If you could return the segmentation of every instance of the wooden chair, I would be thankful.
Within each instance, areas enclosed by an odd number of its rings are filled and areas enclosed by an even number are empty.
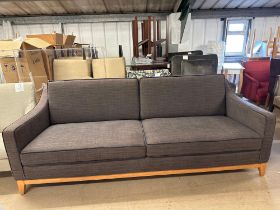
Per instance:
[[[267,56],[270,56],[270,54],[272,58],[276,58],[280,52],[279,48],[280,34],[280,26],[278,26],[276,37],[273,38],[272,29],[271,27],[270,30],[270,36],[268,41],[267,42]],[[270,53],[271,50],[271,55]]]

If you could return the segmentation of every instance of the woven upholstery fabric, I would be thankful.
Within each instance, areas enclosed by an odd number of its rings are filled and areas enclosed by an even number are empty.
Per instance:
[[[60,124],[51,126],[39,135],[22,150],[21,156],[22,164],[25,165],[60,163],[103,160],[117,160],[122,159],[145,158],[145,153],[144,140],[141,122],[140,121],[127,120],[123,121],[114,121],[94,122],[80,123]]]
[[[227,82],[226,89],[227,89],[226,94],[227,116],[250,128],[262,136],[263,140],[262,142],[261,153],[260,157],[261,161],[266,162],[269,160],[275,127],[276,122],[276,118],[275,114],[267,111],[255,105],[243,100],[234,94],[230,89],[230,88]]]
[[[66,81],[50,82],[48,85],[48,91],[50,114],[51,120],[53,124],[64,123],[69,123],[90,122],[112,120],[135,120],[139,119],[139,104],[138,83],[137,79],[109,79],[105,80],[84,80]]]
[[[119,79],[88,81],[65,81],[50,83],[48,94],[44,88],[42,97],[38,105],[27,114],[6,128],[3,132],[3,138],[14,178],[18,180],[68,177],[150,171],[237,165],[259,163],[265,163],[269,159],[275,126],[275,115],[244,101],[233,93],[222,75],[190,76],[175,78],[141,79],[139,95],[138,81],[130,79]],[[141,101],[141,116],[144,120],[142,124],[139,120],[139,97]]]
[[[143,121],[143,126],[146,138],[147,146],[147,157],[173,156],[200,154],[210,154],[224,152],[232,152],[256,150],[260,150],[262,141],[260,135],[243,125],[227,117],[221,116],[207,116],[205,117],[193,117],[171,118],[162,118],[148,119]]]
[[[141,113],[141,119],[153,118],[176,117],[198,116],[221,115],[225,115],[225,84],[223,75],[208,75],[206,76],[193,76],[177,77],[155,78],[142,78],[140,81],[140,91]]]
[[[173,157],[148,158],[138,159],[107,161],[99,161],[71,164],[59,164],[36,166],[24,166],[24,171],[27,179],[53,178],[62,177],[77,177],[84,176],[105,175],[125,173],[168,170],[195,168],[202,168],[222,166],[227,166],[259,163],[259,151],[254,151],[250,152],[230,153],[207,155],[181,156]]]

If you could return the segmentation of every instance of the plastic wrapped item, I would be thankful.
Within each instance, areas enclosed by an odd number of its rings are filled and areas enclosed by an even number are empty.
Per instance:
[[[6,83],[0,84],[0,114],[1,118],[0,119],[0,132],[2,132],[4,128],[34,108],[35,104],[34,89],[34,84],[31,82],[25,82],[21,83]]]
[[[207,46],[207,54],[217,54],[218,58],[218,70],[220,71],[222,68],[224,61],[224,56],[225,42],[208,41]]]

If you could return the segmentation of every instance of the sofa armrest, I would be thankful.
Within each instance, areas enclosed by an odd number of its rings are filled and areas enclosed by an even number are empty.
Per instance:
[[[50,125],[49,114],[48,102],[47,95],[47,89],[45,85],[40,101],[36,106],[36,107],[28,113],[10,125],[6,128],[4,130],[2,134],[4,143],[13,175],[14,175],[15,179],[20,180],[24,179],[24,175],[22,166],[20,158],[20,153],[24,147],[34,139],[38,135]]]
[[[272,144],[275,127],[276,119],[275,114],[267,111],[255,105],[243,100],[231,91],[227,83],[226,100],[226,104],[227,116],[237,121],[250,128],[256,132],[261,136],[263,140],[260,157],[260,162],[267,162],[269,158]]]

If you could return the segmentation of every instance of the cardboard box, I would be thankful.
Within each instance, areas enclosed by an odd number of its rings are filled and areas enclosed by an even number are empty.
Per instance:
[[[15,64],[15,61],[13,61],[12,62],[13,58],[8,58],[11,59],[11,62],[9,64],[5,58],[6,62],[5,63],[9,65],[3,69],[2,70],[4,75],[4,82],[7,83],[29,82],[34,82],[35,92],[35,97],[37,102],[38,102],[41,96],[42,92],[42,87],[43,83],[47,83],[49,81],[48,80],[47,76],[36,76],[32,77],[28,70],[25,66],[25,61],[19,61],[19,64],[21,69],[18,74],[15,68],[17,68]],[[1,63],[1,67],[2,69],[2,64]]]
[[[76,36],[70,35],[63,35],[63,44],[64,48],[72,48],[75,40]]]
[[[46,83],[48,80],[42,55],[42,50],[39,48],[51,46],[49,44],[40,40],[36,39],[27,39],[24,41],[12,40],[4,41],[0,41],[0,50],[6,50],[4,51],[0,51],[0,64],[4,79],[6,83],[27,82],[33,81],[35,86],[35,91],[37,92],[42,88],[42,83]]]
[[[55,33],[51,34],[40,34],[26,35],[27,38],[38,38],[45,41],[51,45],[63,45],[63,34]]]
[[[73,58],[69,57],[71,58],[55,59],[53,63],[54,75],[54,80],[64,80],[83,79],[88,79],[92,78],[91,75],[92,70],[91,69],[91,59],[89,60],[82,60],[82,58],[77,58],[75,57]]]
[[[28,65],[25,59],[19,58],[11,58],[5,57],[7,58],[0,58],[0,66],[2,71],[3,77],[4,82],[9,83],[26,82],[30,81],[30,72],[28,68]]]
[[[16,60],[17,62],[14,64],[19,66],[25,65],[23,66],[28,69],[28,71],[32,73],[32,76],[46,76],[46,72],[43,59],[42,54],[41,48],[46,48],[50,46],[49,44],[39,39],[25,39],[24,41],[14,40],[0,41],[0,50],[4,50],[5,51],[0,51],[0,57],[5,57],[8,59],[7,57],[13,58],[15,63]],[[5,59],[2,61],[6,61]]]
[[[41,51],[27,51],[23,54],[25,54],[25,58],[27,62],[29,71],[31,72],[33,77],[38,76],[47,76]]]
[[[60,46],[55,46],[52,48],[50,48],[42,50],[42,55],[47,76],[49,80],[54,80],[54,78],[53,63],[54,59],[61,59],[69,56],[70,54],[68,51],[68,49],[64,49]]]
[[[122,57],[119,57],[115,58],[111,58],[93,59],[92,61],[93,78],[125,78],[125,59]]]
[[[43,49],[52,48],[52,45],[45,41],[38,38],[25,38],[23,42],[22,41],[22,46],[23,50],[31,50],[35,48],[38,49]]]
[[[52,64],[54,57],[55,59],[55,54],[54,49],[55,47],[51,45],[47,42],[38,38],[26,38],[24,41],[38,48],[42,48],[42,52],[41,50],[44,66],[44,68],[47,76],[49,80],[53,80],[53,69]],[[61,48],[59,45],[58,48]]]
[[[53,80],[54,79],[53,74],[53,61],[55,58],[55,53],[54,49],[45,49],[47,50],[42,50],[42,55],[45,68],[47,76],[49,80]]]
[[[14,58],[0,58],[0,70],[2,71],[3,77],[3,82],[14,83],[18,82],[19,80],[18,72],[17,70],[17,66]]]

